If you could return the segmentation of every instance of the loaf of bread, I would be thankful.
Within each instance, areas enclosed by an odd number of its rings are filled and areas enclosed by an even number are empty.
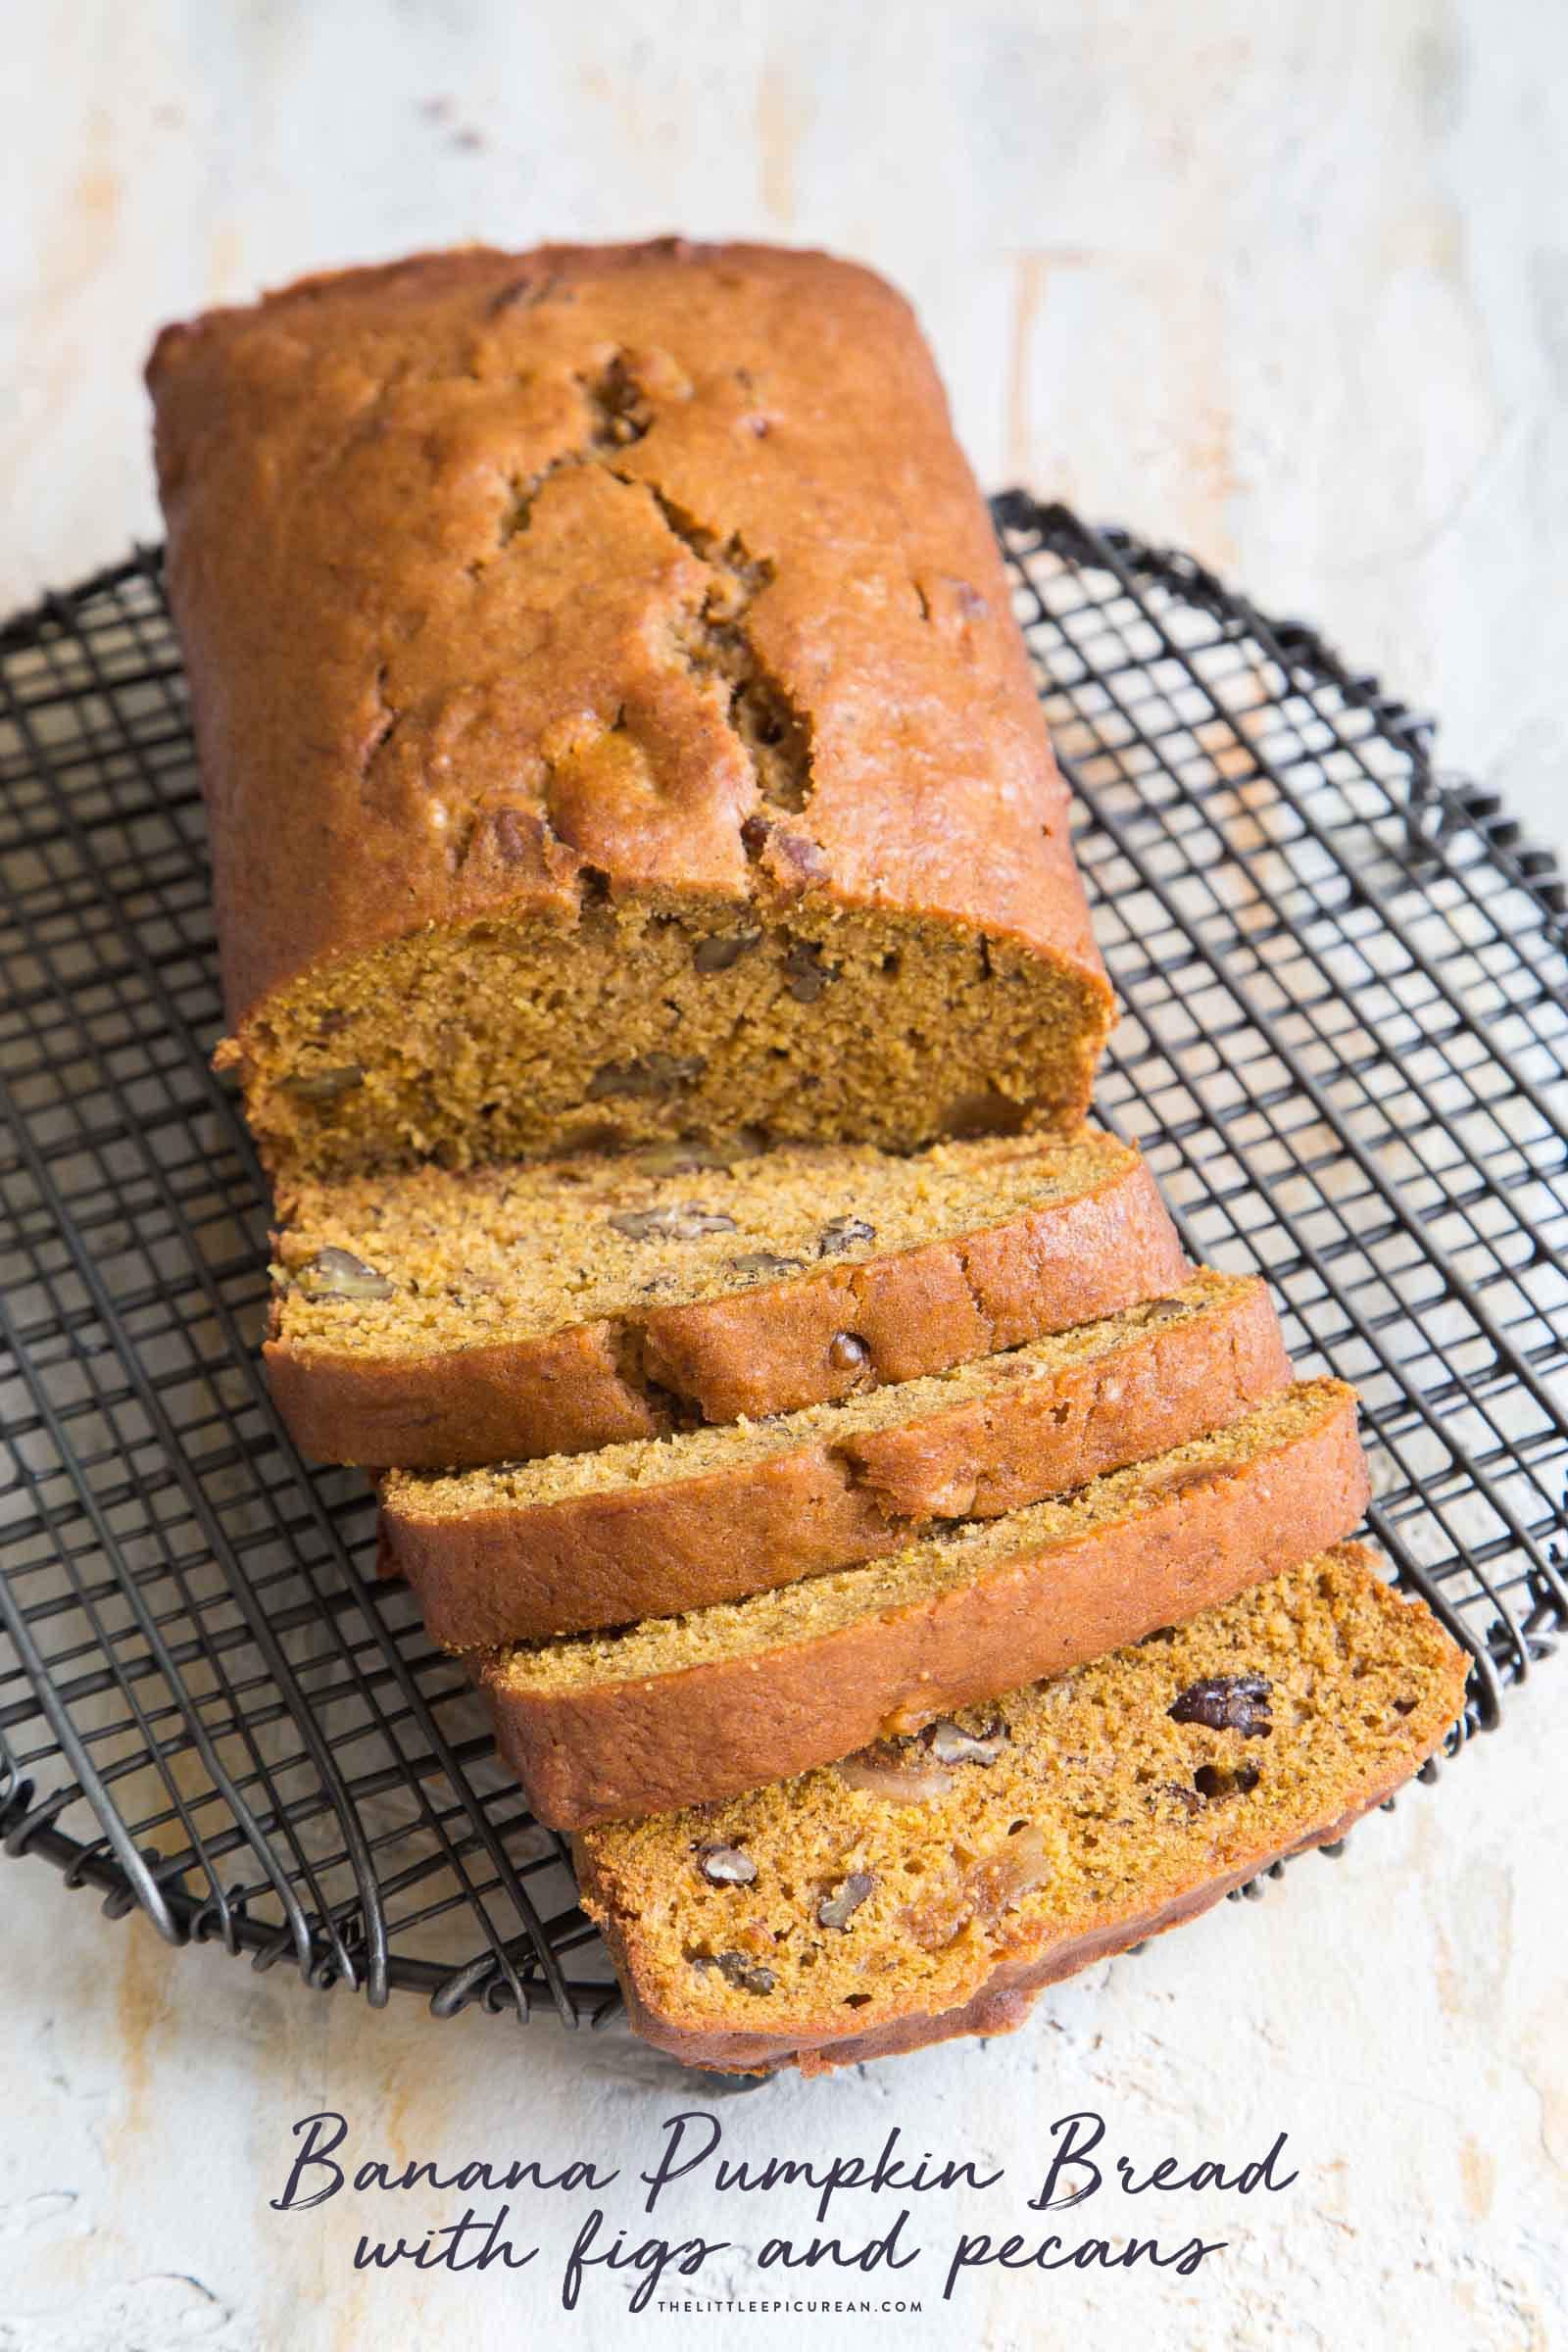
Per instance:
[[[719,1804],[587,1832],[574,1842],[584,1907],[605,1931],[637,2032],[692,2065],[758,2074],[788,2063],[813,2074],[966,2034],[993,2034],[1018,2027],[1041,1987],[1197,1914],[1281,1857],[1336,1838],[1417,1771],[1462,1709],[1466,1661],[1429,1612],[1383,1583],[1375,1553],[1347,1544],[1177,1629],[864,1754]]]
[[[1171,1295],[956,1369],[774,1418],[612,1446],[594,1452],[452,1474],[393,1472],[380,1484],[382,1567],[411,1581],[431,1639],[458,1651],[695,1610],[895,1551],[930,1521],[998,1517],[1226,1424],[1291,1381],[1279,1324],[1262,1280],[1203,1272]]]
[[[1052,1675],[1219,1602],[1352,1533],[1369,1494],[1351,1390],[1324,1380],[1291,1389],[1220,1431],[1000,1519],[948,1526],[878,1561],[624,1631],[479,1653],[478,1675],[502,1751],[540,1821],[564,1829],[717,1799],[833,1758],[1030,1679]]]
[[[648,1152],[456,1172],[433,1168],[303,1187],[280,1201],[273,1333],[266,1352],[271,1392],[297,1443],[316,1458],[384,1467],[456,1467],[586,1449],[702,1419],[718,1423],[785,1411],[937,1371],[1097,1317],[1180,1285],[1186,1265],[1172,1223],[1138,1153],[1111,1138],[1089,1130],[1069,1142],[986,1137],[901,1158],[867,1147],[657,1147]]]
[[[440,253],[321,277],[164,331],[149,362],[172,606],[184,649],[208,809],[231,1064],[265,1159],[280,1180],[435,1157],[449,1164],[761,1128],[772,1136],[914,1147],[943,1134],[1047,1127],[1080,1118],[1112,1008],[1068,842],[1068,816],[987,513],[953,437],[942,388],[908,306],[872,273],[820,254],[664,240],[642,246]]]
[[[150,360],[170,599],[184,650],[209,824],[230,1068],[276,1194],[271,1393],[304,1450],[380,1474],[384,1563],[414,1579],[434,1639],[466,1653],[537,1818],[576,1832],[584,1904],[606,1929],[639,2029],[699,2065],[815,2068],[1017,2022],[1038,1984],[1200,1908],[1275,1855],[1337,1833],[1430,1753],[1460,1702],[1459,1653],[1351,1547],[1309,1560],[1353,1528],[1368,1494],[1351,1392],[1329,1380],[1295,1387],[1262,1285],[1193,1272],[1137,1152],[1081,1125],[1114,1008],[1071,852],[1068,814],[989,516],[953,437],[942,388],[907,306],[876,276],[820,254],[663,239],[650,245],[444,253],[318,278],[165,331]]]

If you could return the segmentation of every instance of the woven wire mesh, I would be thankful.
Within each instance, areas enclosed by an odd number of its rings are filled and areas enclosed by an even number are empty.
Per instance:
[[[371,1504],[356,1474],[306,1472],[272,1412],[257,1360],[269,1278],[265,1189],[244,1129],[207,1058],[220,1029],[198,782],[157,555],[148,551],[0,630],[0,1841],[101,1890],[111,1911],[140,1904],[169,1938],[209,1937],[382,1999],[403,1985],[448,2014],[467,2004],[602,2023],[616,2005],[605,1952],[575,1905],[563,1852],[496,1764],[466,1674],[427,1643],[407,1592],[374,1579]],[[1101,1082],[1099,1114],[1145,1149],[1198,1258],[1270,1276],[1302,1370],[1330,1369],[1360,1386],[1377,1495],[1369,1517],[1403,1582],[1427,1595],[1474,1658],[1464,1736],[1490,1726],[1568,1615],[1563,1564],[1568,934],[1557,873],[1486,796],[1437,780],[1428,725],[1341,665],[1305,628],[1268,623],[1196,564],[1009,493],[995,510],[1057,744],[1077,789],[1077,845],[1124,1017]]]

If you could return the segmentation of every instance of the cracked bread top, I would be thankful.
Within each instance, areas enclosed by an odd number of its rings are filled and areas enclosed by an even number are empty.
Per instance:
[[[149,362],[172,603],[186,653],[209,808],[225,1004],[241,1031],[302,974],[422,929],[520,913],[569,933],[610,899],[690,908],[710,928],[729,910],[869,909],[939,921],[1069,976],[1077,992],[1061,1019],[1088,1039],[1082,1090],[1111,1011],[1067,837],[1067,795],[1054,766],[987,514],[952,435],[942,387],[907,305],[870,272],[816,253],[662,240],[646,246],[454,252],[301,281],[259,303],[166,329]],[[818,981],[823,945],[815,933],[785,952],[795,995]]]
[[[622,882],[739,898],[826,878],[849,900],[946,909],[1099,967],[1066,845],[1066,811],[986,513],[951,433],[941,385],[906,302],[870,272],[818,254],[662,241],[645,247],[452,252],[317,278],[164,332],[149,363],[173,595],[186,643],[218,828],[223,957],[231,1018],[321,956],[494,906],[573,914],[587,865]],[[714,675],[746,670],[736,725]],[[757,851],[742,835],[754,815],[771,828]],[[745,735],[777,736],[754,760]]]

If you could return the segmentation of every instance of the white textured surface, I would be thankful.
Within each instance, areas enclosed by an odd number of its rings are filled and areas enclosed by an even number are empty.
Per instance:
[[[154,529],[137,370],[153,323],[312,267],[460,237],[737,230],[831,244],[888,269],[919,303],[982,479],[1019,478],[1206,555],[1273,608],[1307,614],[1408,698],[1442,712],[1446,756],[1504,791],[1538,835],[1563,844],[1568,489],[1568,40],[1545,0],[1360,5],[838,5],[360,6],[36,8],[9,22],[0,66],[8,133],[0,462],[7,496],[0,605],[71,578]],[[732,2153],[874,2150],[894,2122],[910,2147],[1008,2166],[1007,2189],[916,2207],[914,2241],[948,2246],[963,2228],[1229,2238],[1198,2277],[980,2275],[943,2308],[935,2250],[908,2278],[919,2320],[756,2320],[764,2340],[998,2346],[1094,2339],[1109,2347],[1412,2344],[1501,2352],[1568,2343],[1563,1871],[1543,1852],[1560,1768],[1561,1695],[1550,1673],[1512,1706],[1507,1731],[1357,1835],[1344,1863],[1298,1865],[1285,1886],[1058,1991],[1022,2036],[721,2103]],[[409,2214],[274,2213],[296,2117],[326,2104],[349,2113],[358,2155],[648,2160],[662,2117],[694,2099],[641,2052],[471,2018],[437,2028],[410,2001],[379,2017],[204,1950],[171,1957],[141,1926],[111,1928],[43,1869],[1,1867],[0,2352],[331,2346],[615,2339],[621,2290],[596,2279],[572,2322],[555,2310],[555,2275],[581,2211],[545,2213],[546,2254],[519,2276],[351,2275],[353,2234],[371,2222],[416,2237],[455,2202],[408,2196]],[[1094,2204],[1048,2223],[1025,2212],[1057,2115],[1101,2108],[1115,2151],[1242,2161],[1286,2128],[1301,2179],[1279,2198]],[[691,2192],[667,2218],[750,2244],[808,2216],[786,2191],[761,2214]],[[634,2326],[691,2345],[734,2343],[745,2322],[649,2317]],[[859,2199],[839,2218],[858,2239],[892,2218]],[[699,2292],[737,2276],[721,2256]]]

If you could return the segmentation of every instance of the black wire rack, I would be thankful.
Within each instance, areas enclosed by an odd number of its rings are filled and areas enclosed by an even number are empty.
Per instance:
[[[0,628],[0,1844],[100,1891],[112,1915],[139,1906],[169,1940],[209,1939],[382,2000],[401,1986],[447,2016],[468,2005],[599,2025],[617,2007],[604,1949],[577,1908],[560,1840],[534,1823],[496,1763],[465,1674],[427,1644],[407,1592],[374,1579],[371,1504],[355,1474],[307,1472],[272,1411],[257,1360],[268,1288],[265,1187],[231,1099],[207,1066],[220,1024],[201,808],[181,671],[151,550]],[[1194,562],[1009,493],[995,509],[1058,747],[1077,789],[1077,846],[1124,1015],[1101,1084],[1099,1114],[1145,1149],[1198,1258],[1269,1275],[1302,1364],[1359,1385],[1374,1471],[1373,1532],[1473,1658],[1467,1712],[1450,1744],[1491,1726],[1568,1618],[1564,1543],[1568,1056],[1564,891],[1551,858],[1524,847],[1494,798],[1439,779],[1429,724],[1345,665],[1303,625],[1267,621]]]

